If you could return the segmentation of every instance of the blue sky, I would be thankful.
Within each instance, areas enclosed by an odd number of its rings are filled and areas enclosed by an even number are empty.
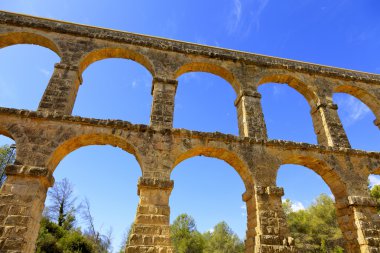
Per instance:
[[[357,1],[353,0],[300,0],[278,1],[273,0],[147,1],[141,1],[37,0],[26,1],[16,0],[2,0],[0,8],[4,10],[169,38],[275,56],[376,73],[380,73],[380,2],[376,0]],[[137,205],[136,184],[141,171],[133,156],[119,149],[106,146],[91,146],[82,148],[68,155],[58,167],[54,175],[57,180],[67,177],[74,185],[79,200],[85,197],[89,198],[97,226],[104,232],[113,227],[114,247],[118,249],[122,234],[133,220]],[[175,185],[170,201],[172,211],[171,220],[184,211],[194,217],[200,231],[208,231],[219,221],[225,220],[240,237],[244,237],[246,225],[246,215],[241,195],[244,191],[244,185],[235,170],[221,160],[198,157],[184,161],[175,168],[172,175]],[[79,91],[73,114],[88,117],[121,119],[136,123],[149,124],[151,78],[149,72],[135,62],[119,59],[108,59],[92,64],[83,74],[83,83]],[[217,131],[234,134],[238,133],[236,110],[233,104],[235,94],[231,86],[221,78],[205,73],[189,73],[180,77],[176,98],[174,126],[204,131]],[[19,45],[0,49],[0,106],[35,110],[51,75],[54,63],[59,62],[58,56],[48,49],[29,45]],[[285,85],[265,84],[260,87],[263,109],[270,138],[316,143],[308,105],[299,93]],[[356,99],[346,94],[334,94],[334,101],[339,107],[339,113],[353,148],[380,151],[380,130],[372,123],[374,116],[366,106]],[[313,172],[301,166],[283,165],[279,172],[277,184],[285,188],[285,197],[291,199],[297,208],[307,207],[320,193],[331,194],[327,185]],[[380,183],[380,177],[371,177],[372,183]],[[1,143],[10,142],[3,137]]]

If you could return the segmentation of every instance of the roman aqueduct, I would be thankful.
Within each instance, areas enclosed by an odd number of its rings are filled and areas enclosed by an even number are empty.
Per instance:
[[[346,252],[380,252],[380,219],[376,212],[376,203],[369,195],[367,183],[369,174],[380,174],[380,153],[355,150],[351,148],[337,113],[337,107],[332,101],[332,93],[339,92],[351,94],[367,105],[377,117],[375,124],[380,127],[380,75],[371,74],[223,49],[46,19],[0,11],[0,48],[18,44],[34,44],[48,48],[60,56],[61,61],[55,65],[54,72],[41,100],[37,111],[0,108],[0,133],[14,140],[17,147],[17,157],[14,165],[8,165],[6,169],[7,179],[0,192],[0,252],[17,253],[34,253],[35,242],[48,188],[54,183],[53,172],[62,159],[72,151],[87,145],[111,145],[119,147],[135,156],[142,170],[142,175],[138,183],[139,202],[132,234],[127,252],[171,252],[169,226],[169,197],[174,184],[171,178],[171,170],[183,160],[199,155],[217,158],[225,161],[237,171],[244,183],[246,190],[242,197],[247,206],[246,252],[266,253],[281,252],[298,252],[291,241],[281,202],[283,189],[276,186],[277,171],[282,164],[293,164],[306,166],[321,176],[334,194],[339,225],[346,241]],[[150,125],[135,125],[121,120],[102,120],[71,116],[72,110],[81,81],[81,74],[93,62],[107,58],[125,58],[135,61],[147,68],[153,77]],[[235,105],[237,110],[240,136],[200,132],[173,128],[173,111],[178,77],[187,72],[207,72],[220,76],[232,85],[236,93]],[[295,89],[305,97],[309,104],[318,145],[268,139],[257,86],[268,82],[287,84]]]

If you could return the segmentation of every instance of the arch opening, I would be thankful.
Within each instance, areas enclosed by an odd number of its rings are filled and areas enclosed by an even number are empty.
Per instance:
[[[378,170],[374,171],[374,174],[369,175],[368,181],[369,185],[368,184],[371,197],[375,199],[378,205],[377,207],[377,211],[380,216],[380,167]]]
[[[65,237],[75,233],[79,245],[89,239],[96,252],[112,252],[112,248],[107,246],[107,251],[99,251],[110,243],[116,251],[122,250],[125,236],[134,221],[139,198],[135,191],[138,179],[142,174],[138,163],[132,154],[126,154],[127,148],[121,145],[116,145],[115,141],[109,140],[105,141],[87,141],[84,138],[65,144],[68,153],[59,164],[54,172],[55,184],[51,189],[45,202],[45,217],[41,224],[40,236],[46,235],[50,231],[43,230],[47,225],[51,227],[61,227],[65,229],[67,235],[52,234],[56,240],[56,244],[52,245],[65,245]],[[78,210],[74,211],[63,211],[75,217],[75,219],[65,218],[60,220],[60,216],[56,209],[57,201],[54,189],[62,189],[63,182],[67,182],[72,188],[73,207]],[[75,142],[80,142],[82,147],[72,146]],[[39,244],[37,239],[37,247],[44,246]],[[88,215],[93,216],[90,222]],[[108,235],[112,230],[112,238]],[[107,143],[112,145],[99,145]]]
[[[303,96],[312,108],[319,100],[317,96],[307,84],[295,77],[285,74],[278,74],[276,75],[267,75],[263,77],[260,79],[258,84],[259,86],[264,84],[273,83],[287,85],[295,90]]]
[[[11,136],[5,131],[1,131],[1,128],[0,130],[0,187],[4,184],[6,177],[5,172],[5,168],[8,164],[12,164],[15,162],[16,156],[16,146],[15,142]]]
[[[97,61],[90,65],[83,74],[84,81],[80,87],[74,107],[73,113],[77,115],[106,119],[110,118],[115,119],[127,120],[133,123],[149,124],[151,104],[152,100],[151,93],[152,77],[148,71],[142,66],[134,61],[128,61],[127,59],[115,58],[108,58],[117,55],[109,54],[104,54],[102,60],[97,58]],[[98,54],[93,57],[100,57]],[[104,56],[108,56],[107,60]],[[91,57],[91,61],[95,60]],[[83,60],[85,62],[90,60]]]
[[[200,72],[192,72],[181,76],[178,80],[178,85],[175,99],[174,118],[174,127],[209,132],[214,132],[216,131],[231,134],[238,135],[238,131],[237,112],[234,103],[236,95],[230,85],[223,79],[213,74]]]
[[[369,108],[375,115],[379,115],[378,118],[380,115],[380,102],[376,97],[372,95],[367,91],[363,89],[356,86],[350,85],[340,85],[335,88],[334,92],[337,93],[345,93],[350,95],[354,97],[359,100]]]
[[[225,162],[229,165],[237,172],[244,184],[247,190],[250,190],[254,183],[252,174],[248,168],[248,167],[237,154],[222,148],[204,147],[197,147],[189,150],[183,153],[177,157],[174,163],[172,170],[173,171],[175,167],[182,162],[193,157],[200,156],[204,156],[210,158],[215,158],[221,160]]]
[[[348,138],[353,148],[372,151],[380,151],[380,133],[378,127],[373,124],[376,118],[368,104],[363,102],[359,97],[367,99],[368,97],[360,92],[358,93],[351,90],[343,89],[342,86],[339,90],[346,93],[333,93],[333,100],[338,106],[338,113]],[[376,100],[372,98],[371,107]]]
[[[61,58],[61,54],[59,49],[57,45],[51,40],[41,35],[33,33],[23,32],[14,32],[16,33],[12,33],[2,34],[0,36],[0,48],[2,48],[14,45],[21,44],[29,44],[36,45],[47,48],[54,52]]]
[[[0,106],[12,108],[32,110],[37,110],[38,106],[54,70],[54,64],[60,61],[60,58],[52,51],[44,47],[37,45],[13,45],[11,44],[0,50],[0,74],[1,78],[0,83]],[[14,40],[15,43],[20,41]]]
[[[339,219],[339,212],[336,208],[335,202],[345,195],[340,187],[345,187],[336,185],[337,176],[327,172],[323,166],[304,161],[301,159],[299,163],[290,163],[282,165],[278,171],[277,180],[277,184],[285,189],[285,193],[283,200],[283,206],[288,225],[290,236],[295,238],[296,246],[301,249],[312,251],[313,250],[324,250],[327,252],[341,252],[345,246],[345,240],[338,223]],[[336,177],[332,180],[328,178]]]
[[[232,72],[223,67],[219,66],[215,64],[200,62],[191,62],[193,63],[189,63],[182,66],[176,71],[175,76],[176,79],[183,75],[187,73],[202,72],[216,75],[223,79],[230,84],[233,88],[236,94],[239,94],[240,89],[240,85],[239,83],[235,78]]]
[[[262,104],[264,117],[266,124],[269,139],[278,139],[317,144],[317,137],[314,132],[313,121],[310,112],[310,94],[306,96],[294,88],[294,86],[288,86],[278,83],[266,83],[263,85],[259,86],[258,90],[262,96]]]
[[[152,76],[154,76],[154,69],[152,64],[148,58],[137,52],[130,50],[122,48],[101,48],[103,49],[98,49],[91,52],[86,55],[80,60],[79,69],[79,73],[81,74],[92,64],[98,61],[111,58],[115,58],[126,59],[131,60],[138,63],[143,66],[149,71]]]
[[[211,244],[214,237],[217,236],[216,231],[221,227],[226,225],[232,230],[231,237],[236,243],[236,249],[232,252],[243,252],[244,246],[244,240],[247,227],[247,209],[246,205],[242,200],[241,194],[245,191],[245,187],[240,175],[234,167],[227,163],[228,159],[222,159],[221,156],[214,156],[210,153],[202,152],[197,152],[197,154],[188,155],[184,156],[177,160],[175,169],[172,173],[171,177],[176,183],[170,198],[171,214],[171,220],[172,222],[181,214],[185,213],[193,217],[196,223],[197,229],[203,238],[206,247]],[[193,157],[200,154],[204,155],[204,157]],[[176,241],[172,233],[172,240]]]

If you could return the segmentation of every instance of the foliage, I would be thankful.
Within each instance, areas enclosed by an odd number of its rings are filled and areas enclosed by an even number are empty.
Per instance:
[[[204,248],[204,241],[202,235],[197,231],[194,219],[190,216],[186,214],[180,214],[174,221],[171,227],[171,237],[172,243],[175,249],[176,253],[191,253],[202,252]]]
[[[244,245],[237,236],[229,227],[226,222],[221,222],[214,227],[213,232],[207,232],[202,234],[197,231],[195,222],[193,218],[186,214],[180,214],[174,221],[171,227],[171,239],[176,253],[202,253],[200,252],[209,253],[240,253],[244,252]]]
[[[92,253],[97,253],[94,246],[95,246],[91,240],[83,235],[80,230],[73,230],[75,229],[67,230],[62,227],[51,221],[46,217],[44,217],[41,222],[41,225],[37,241],[37,246],[36,253],[67,253],[71,252]]]
[[[74,190],[73,191],[73,186],[65,177],[62,181],[56,182],[49,192],[49,196],[51,204],[47,207],[47,213],[50,218],[56,221],[59,226],[63,226],[69,229],[73,227],[75,220],[75,213],[77,209],[75,205],[76,199],[73,194]]]
[[[291,235],[296,239],[296,245],[301,248],[312,250],[316,252],[342,252],[343,241],[341,232],[338,226],[334,201],[328,196],[322,193],[311,206],[304,210],[294,211],[291,208],[291,202],[287,199],[283,204]]]
[[[378,205],[377,209],[379,214],[380,214],[380,185],[375,185],[375,187],[374,185],[370,191],[372,197],[377,200]]]
[[[15,160],[15,151],[13,147],[8,145],[4,145],[0,147],[0,187],[4,182],[6,177],[4,171],[7,164],[13,164]]]
[[[67,179],[62,180],[64,181],[57,182],[51,191],[49,191],[49,197],[52,204],[47,209],[45,212],[46,215],[41,220],[39,233],[37,238],[36,253],[105,253],[112,252],[111,245],[111,233],[104,235],[95,229],[94,223],[94,219],[90,212],[90,205],[87,199],[81,207],[83,210],[83,216],[89,228],[84,232],[79,228],[76,228],[74,222],[76,219],[75,215],[78,207],[75,207],[75,198],[73,195],[73,187]]]
[[[244,253],[244,244],[225,222],[220,222],[214,227],[213,232],[207,232],[205,238],[207,238],[206,242],[205,253]]]
[[[87,228],[84,232],[79,228],[75,227],[76,214],[78,210],[75,206],[75,199],[72,186],[65,178],[62,182],[58,182],[49,195],[52,203],[47,211],[48,215],[42,219],[36,247],[36,253],[66,253],[70,252],[95,253],[105,253],[112,252],[111,243],[111,233],[104,235],[95,229],[94,219],[90,211],[90,202],[86,199],[80,208],[83,220],[87,223]],[[304,210],[294,211],[290,200],[284,200],[283,206],[291,234],[296,240],[296,246],[310,252],[323,252],[340,253],[344,252],[342,247],[343,241],[341,232],[338,226],[334,202],[329,196],[322,193],[311,206]],[[187,214],[181,214],[174,221],[170,229],[172,243],[176,253],[244,253],[244,244],[225,222],[220,222],[210,231],[202,234],[197,230],[195,220]],[[118,252],[123,253],[128,243],[128,239],[132,232],[133,223],[125,235],[124,240]],[[374,186],[370,194],[380,202],[380,186]]]

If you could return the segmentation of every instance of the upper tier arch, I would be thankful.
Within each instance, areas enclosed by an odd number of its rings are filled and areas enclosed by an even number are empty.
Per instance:
[[[312,107],[319,102],[319,99],[313,88],[309,86],[306,82],[304,82],[299,78],[288,73],[277,74],[273,73],[263,73],[265,74],[261,75],[257,85],[258,86],[268,83],[271,83],[286,84],[294,89],[302,95],[303,95],[311,107]]]
[[[343,84],[335,87],[334,92],[345,93],[346,93],[355,97],[361,101],[370,108],[377,118],[380,119],[380,101],[374,96],[364,89],[354,85],[347,84]]]
[[[178,68],[175,73],[174,76],[176,79],[182,75],[186,73],[195,72],[204,72],[213,74],[218,76],[222,78],[228,82],[232,86],[236,93],[237,94],[239,94],[240,89],[241,85],[240,84],[232,72],[225,68],[213,63],[203,62],[191,62],[183,65]]]
[[[29,44],[41,46],[49,49],[56,53],[59,57],[62,57],[62,55],[59,48],[56,44],[56,43],[44,36],[35,33],[23,32],[14,32],[10,33],[0,34],[0,48],[3,48],[9,46],[20,44]]]
[[[145,56],[135,51],[123,48],[113,47],[104,47],[106,48],[96,49],[86,54],[80,59],[79,64],[79,74],[82,74],[86,68],[94,62],[109,58],[119,58],[128,59],[136,62],[140,64],[146,68],[150,72],[152,76],[155,76],[155,71],[153,66],[149,59]]]

